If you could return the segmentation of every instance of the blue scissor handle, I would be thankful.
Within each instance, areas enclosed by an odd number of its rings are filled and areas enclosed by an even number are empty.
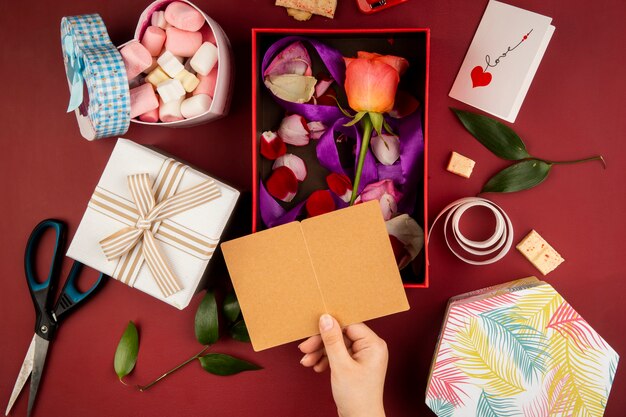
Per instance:
[[[25,273],[29,289],[36,313],[35,332],[44,339],[49,340],[53,337],[56,327],[56,320],[49,313],[50,296],[54,293],[60,270],[62,254],[61,248],[65,247],[66,229],[65,224],[58,220],[52,219],[46,219],[38,224],[33,230],[30,236],[26,247],[25,256]],[[46,279],[40,282],[37,276],[35,263],[37,258],[36,254],[41,238],[48,229],[53,229],[55,232],[55,244],[50,267],[48,275]]]
[[[89,289],[82,293],[76,286],[76,281],[82,270],[83,264],[77,261],[75,261],[72,267],[53,311],[57,320],[68,311],[80,303],[95,291],[104,281],[104,274],[101,273],[96,281]]]

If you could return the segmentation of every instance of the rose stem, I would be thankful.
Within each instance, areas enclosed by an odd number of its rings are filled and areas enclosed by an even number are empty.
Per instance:
[[[366,114],[361,120],[363,128],[363,136],[362,140],[359,154],[359,158],[356,170],[350,202],[350,206],[353,205],[358,193],[358,189],[361,177],[364,161],[369,147],[369,143],[373,127],[369,114]]]
[[[183,362],[172,369],[168,371],[153,381],[148,384],[144,386],[137,385],[137,389],[142,392],[147,390],[160,381],[171,374],[177,371],[188,364],[197,359],[205,353],[212,346],[205,346],[202,351]]]

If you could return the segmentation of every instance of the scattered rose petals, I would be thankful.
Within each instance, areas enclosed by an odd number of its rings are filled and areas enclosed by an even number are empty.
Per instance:
[[[377,60],[385,63],[391,66],[397,70],[400,75],[403,75],[409,67],[408,61],[404,58],[396,56],[390,55],[382,55],[377,53],[373,53],[362,51],[357,51],[357,57],[367,59],[373,60]]]
[[[277,158],[274,163],[272,169],[276,169],[280,167],[284,166],[292,170],[298,181],[305,181],[307,174],[307,169],[305,164],[303,160],[299,157],[293,154],[286,154]]]
[[[424,236],[423,229],[419,226],[415,220],[406,214],[402,214],[391,219],[386,222],[386,227],[392,242],[392,247],[394,247],[394,238],[401,243],[403,251],[400,251],[394,248],[394,252],[400,270],[405,267],[417,256],[424,246]],[[396,253],[401,254],[399,259]]]
[[[319,77],[318,75],[318,80],[315,86],[315,97],[319,97],[325,94],[326,92],[333,83],[334,81],[330,76],[326,75],[320,75]]]
[[[397,212],[397,202],[401,195],[394,187],[393,181],[388,179],[367,185],[356,200],[354,204],[375,200],[379,201],[383,217],[386,221],[392,218]]]
[[[286,74],[282,75],[271,75],[267,77],[264,82],[268,89],[276,96],[283,100],[296,103],[307,103],[314,96],[316,79],[311,76],[306,76],[294,74]]]
[[[284,118],[281,123],[277,133],[282,138],[285,143],[297,146],[304,146],[308,144],[310,136],[306,120],[301,115],[294,114]]]
[[[336,206],[334,201],[329,191],[327,190],[317,190],[312,193],[307,200],[306,205],[306,210],[309,217],[312,217],[330,212],[335,210]]]
[[[307,126],[310,132],[310,138],[316,140],[320,138],[324,133],[327,127],[320,122],[313,121],[315,122],[308,122]]]
[[[335,173],[333,172],[326,177],[326,181],[330,190],[338,196],[342,200],[346,203],[350,201],[353,186],[349,178],[344,174]]]
[[[371,148],[373,153],[378,161],[387,166],[392,165],[397,161],[400,155],[400,143],[398,137],[388,134],[383,134],[381,135],[377,135],[371,138]]]
[[[396,262],[400,270],[400,265],[408,255],[408,253],[405,248],[403,243],[399,239],[392,235],[389,235],[389,237],[392,248]]]
[[[388,114],[392,117],[397,119],[405,117],[411,114],[417,110],[420,106],[420,102],[414,97],[410,94],[404,91],[398,90],[395,97],[394,106],[392,110]]]
[[[263,156],[268,159],[273,160],[285,154],[286,152],[286,146],[282,139],[274,132],[270,131],[267,131],[262,133],[261,140],[260,151]]]
[[[298,181],[292,170],[287,167],[283,166],[273,171],[266,183],[267,192],[275,198],[285,202],[291,202],[297,193]]]
[[[267,68],[263,75],[267,77],[271,75],[283,75],[288,74],[305,75],[312,76],[311,63],[311,59],[305,46],[300,41],[296,41],[285,48],[274,58]]]

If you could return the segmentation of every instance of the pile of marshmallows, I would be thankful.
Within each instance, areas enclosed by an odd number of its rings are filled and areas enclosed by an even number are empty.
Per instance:
[[[178,1],[169,4],[164,11],[156,11],[151,16],[151,25],[145,31],[140,41],[134,40],[128,43],[120,49],[130,86],[130,117],[149,123],[162,122],[173,122],[194,117],[209,111],[213,98],[217,76],[218,51],[215,42],[215,38],[202,13],[188,4]]]

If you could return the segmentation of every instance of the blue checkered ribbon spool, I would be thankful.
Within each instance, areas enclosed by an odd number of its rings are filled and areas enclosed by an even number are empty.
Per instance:
[[[98,14],[63,17],[61,23],[61,33],[63,54],[71,95],[68,111],[75,110],[83,136],[89,140],[120,135],[127,131],[130,123],[130,100],[129,87],[123,60],[116,47],[112,44],[103,21]],[[84,90],[83,84],[87,85],[88,99],[83,98]]]

